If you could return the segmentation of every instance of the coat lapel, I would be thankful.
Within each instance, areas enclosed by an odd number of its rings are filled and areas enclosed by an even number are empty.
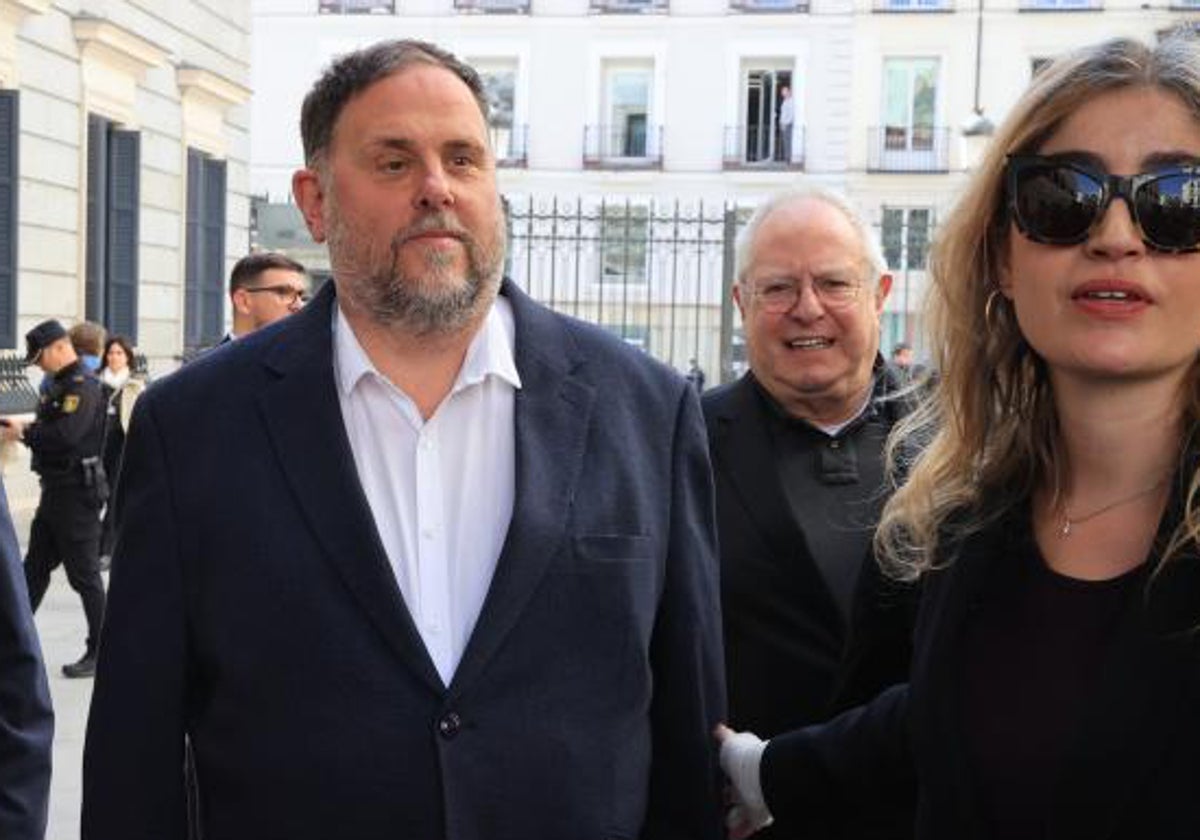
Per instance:
[[[736,383],[726,407],[717,413],[713,450],[714,467],[729,481],[740,500],[743,509],[764,541],[772,557],[787,561],[809,555],[806,539],[790,509],[772,450],[771,437],[764,406],[751,375],[747,374]],[[813,562],[810,576],[811,586],[818,588],[821,595],[812,592],[810,608],[820,603],[827,611],[826,622],[839,625],[843,620],[825,580]]]
[[[443,685],[414,626],[380,542],[370,509],[358,478],[337,395],[332,356],[332,308],[335,297],[332,282],[327,282],[311,304],[291,318],[263,359],[274,378],[258,397],[259,409],[278,461],[326,556],[382,635],[405,663],[434,690],[441,693]]]
[[[515,398],[515,498],[513,516],[485,603],[450,687],[452,699],[462,695],[485,668],[519,618],[552,559],[561,551],[582,461],[595,393],[593,387],[576,374],[575,347],[556,316],[535,304],[508,281],[501,290],[512,303],[516,333],[516,362],[522,385]]]

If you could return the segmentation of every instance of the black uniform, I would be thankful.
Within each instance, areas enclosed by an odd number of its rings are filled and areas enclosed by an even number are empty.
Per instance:
[[[99,570],[100,511],[107,491],[87,460],[100,455],[103,435],[105,405],[99,381],[77,361],[57,372],[43,394],[35,422],[25,429],[23,440],[32,450],[32,469],[40,475],[42,493],[32,526],[25,568],[31,606],[36,610],[46,591],[52,570],[63,563],[71,586],[82,599],[88,627],[87,651],[94,652],[98,640],[105,606],[105,593]]]

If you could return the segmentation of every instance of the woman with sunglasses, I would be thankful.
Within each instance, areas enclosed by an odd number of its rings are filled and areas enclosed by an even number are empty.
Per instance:
[[[917,840],[1076,838],[1182,840],[1200,835],[1200,369],[1200,43],[1171,37],[1154,48],[1119,39],[1069,55],[1043,71],[1013,109],[940,236],[931,270],[930,323],[942,379],[935,395],[890,442],[894,467],[918,440],[927,442],[884,511],[876,544],[894,576],[923,581],[910,682],[831,722],[761,742],[751,734],[721,731],[722,761],[735,786],[732,835],[741,838],[771,816],[803,836],[804,825],[836,823],[847,814],[917,802]]]

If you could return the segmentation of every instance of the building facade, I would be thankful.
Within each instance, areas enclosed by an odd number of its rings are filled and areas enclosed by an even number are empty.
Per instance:
[[[920,345],[920,307],[930,238],[955,198],[986,136],[970,135],[978,113],[998,122],[1043,60],[1077,45],[1122,33],[1147,39],[1190,18],[1197,0],[1147,4],[1137,0],[600,0],[255,0],[251,190],[295,228],[261,243],[322,259],[304,237],[298,214],[286,208],[291,173],[302,161],[297,118],[304,93],[333,56],[383,38],[413,37],[436,41],[472,63],[484,77],[492,104],[492,128],[510,220],[510,275],[537,297],[604,325],[684,371],[694,357],[714,381],[737,373],[740,358],[736,319],[728,302],[733,235],[752,207],[773,191],[810,183],[845,192],[877,229],[896,283],[884,317],[884,349],[902,340]]]
[[[221,335],[225,325],[224,285],[230,263],[248,249],[249,204],[248,191],[251,9],[238,0],[181,0],[167,4],[137,0],[0,0],[0,348],[23,349],[22,334],[41,319],[56,317],[69,324],[87,317],[131,338],[156,373],[173,368],[184,349]]]

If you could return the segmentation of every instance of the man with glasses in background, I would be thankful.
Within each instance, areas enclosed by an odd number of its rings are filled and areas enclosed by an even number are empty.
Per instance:
[[[892,283],[875,236],[841,197],[824,191],[792,191],[773,197],[756,211],[737,242],[733,296],[742,316],[750,370],[738,381],[707,392],[703,402],[715,477],[730,720],[735,728],[752,730],[762,738],[824,720],[906,679],[910,640],[910,595],[883,581],[874,561],[871,540],[885,496],[883,445],[890,430],[907,409],[906,400],[894,397],[903,380],[879,355],[880,319]],[[806,838],[873,836],[879,826],[862,825],[859,834],[808,832]]]
[[[305,267],[291,258],[278,253],[265,252],[251,254],[238,260],[231,273],[229,291],[233,313],[232,328],[222,343],[238,338],[277,321],[299,310],[308,297],[308,276]]]

